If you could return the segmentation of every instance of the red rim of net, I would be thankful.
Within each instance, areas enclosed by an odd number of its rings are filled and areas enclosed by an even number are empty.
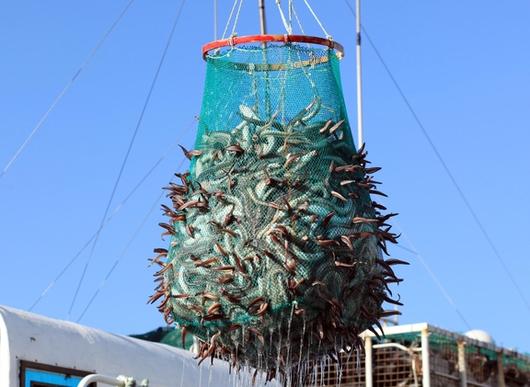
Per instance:
[[[344,55],[344,48],[341,44],[330,39],[322,38],[313,36],[299,35],[249,35],[239,37],[237,36],[226,39],[224,39],[213,41],[204,45],[202,49],[203,58],[206,58],[210,51],[226,47],[239,45],[249,43],[304,43],[325,46],[337,52],[337,56],[341,59]]]

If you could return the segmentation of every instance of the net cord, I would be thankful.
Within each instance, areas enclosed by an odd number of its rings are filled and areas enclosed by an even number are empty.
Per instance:
[[[79,76],[89,64],[125,15],[135,0],[130,0],[110,26],[98,41],[87,57],[82,63],[68,82],[59,93],[31,131],[7,163],[4,168],[0,173],[0,179],[6,174],[13,164],[28,145],[36,134],[47,120],[48,117],[73,85],[79,77]]]

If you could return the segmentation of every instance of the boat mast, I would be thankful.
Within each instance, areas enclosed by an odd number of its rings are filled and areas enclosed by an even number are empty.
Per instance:
[[[263,35],[267,34],[266,14],[265,9],[265,0],[258,0],[259,7],[260,25],[260,33]]]
[[[356,0],[356,12],[355,10],[356,18],[356,60],[357,102],[357,121],[358,139],[357,144],[358,148],[362,147],[364,142],[363,133],[363,121],[362,86],[362,74],[361,51],[361,6],[360,4],[361,0]]]

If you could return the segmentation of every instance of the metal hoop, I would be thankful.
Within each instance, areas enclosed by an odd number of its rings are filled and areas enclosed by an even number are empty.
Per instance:
[[[203,58],[206,58],[210,51],[226,47],[249,43],[305,43],[325,46],[337,52],[337,57],[341,60],[344,56],[344,47],[339,43],[332,40],[318,37],[302,35],[251,35],[239,37],[235,36],[226,39],[218,40],[205,44],[202,49]]]

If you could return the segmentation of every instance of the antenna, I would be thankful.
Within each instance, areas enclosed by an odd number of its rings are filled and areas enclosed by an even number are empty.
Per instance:
[[[258,0],[259,7],[260,25],[260,33],[263,35],[267,34],[266,14],[265,9],[265,0]]]
[[[356,58],[357,102],[357,119],[358,141],[357,145],[359,149],[362,147],[364,142],[363,135],[363,116],[362,101],[362,73],[361,50],[361,9],[360,0],[356,0]]]

